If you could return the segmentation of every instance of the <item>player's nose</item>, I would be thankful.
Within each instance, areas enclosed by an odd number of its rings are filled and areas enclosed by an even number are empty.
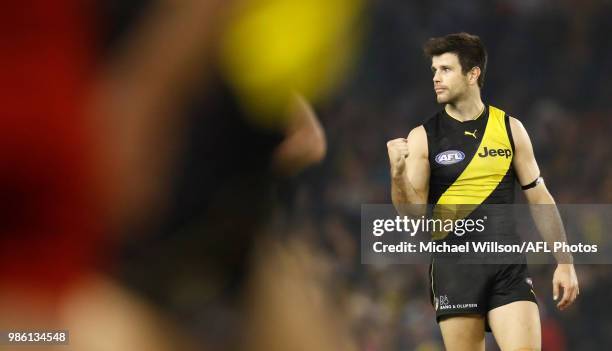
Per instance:
[[[437,83],[441,81],[439,74],[436,72],[433,76],[432,81],[435,83]]]

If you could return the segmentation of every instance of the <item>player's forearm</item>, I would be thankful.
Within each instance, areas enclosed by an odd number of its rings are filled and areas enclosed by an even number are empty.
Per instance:
[[[398,185],[398,181],[392,178],[391,191],[392,202],[397,211],[401,214],[402,210],[402,205],[408,204],[408,198],[404,190],[403,190],[401,185]]]
[[[562,220],[554,200],[547,190],[544,189],[535,194],[527,197],[530,205],[530,209],[533,219],[538,230],[543,239],[552,247],[556,241],[566,243],[567,239],[566,233],[563,225]],[[573,263],[573,258],[571,253],[557,252],[553,254],[558,263]]]
[[[418,216],[424,214],[424,212],[420,206],[414,206],[418,204],[424,204],[425,202],[413,188],[409,182],[406,175],[400,175],[393,175],[392,178],[391,192],[392,202],[395,208],[400,215],[411,216]]]

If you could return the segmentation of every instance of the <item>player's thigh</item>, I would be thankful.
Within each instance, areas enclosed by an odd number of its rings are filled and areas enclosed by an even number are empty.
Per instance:
[[[488,321],[495,338],[499,346],[502,351],[531,350],[541,350],[541,330],[538,305],[530,301],[517,301],[496,308],[488,312]]]
[[[440,320],[439,324],[443,338],[446,351],[457,351],[472,350],[476,351],[481,350],[485,350],[484,317],[480,315],[459,315],[455,316],[450,316]]]

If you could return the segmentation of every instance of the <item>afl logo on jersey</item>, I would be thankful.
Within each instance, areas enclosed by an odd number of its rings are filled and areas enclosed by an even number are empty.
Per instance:
[[[460,162],[465,159],[465,155],[463,152],[456,150],[450,150],[439,153],[435,158],[436,163],[443,165],[448,165]]]

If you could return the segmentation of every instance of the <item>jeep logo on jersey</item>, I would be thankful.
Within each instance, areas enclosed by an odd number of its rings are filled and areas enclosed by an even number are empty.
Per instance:
[[[460,162],[461,161],[465,158],[465,154],[463,152],[456,150],[450,150],[439,153],[435,158],[435,161],[439,164],[444,165],[448,165]]]
[[[495,157],[499,156],[502,157],[508,158],[512,155],[512,151],[509,149],[489,149],[485,146],[483,150],[481,153],[478,153],[478,156],[483,158],[488,156]]]

